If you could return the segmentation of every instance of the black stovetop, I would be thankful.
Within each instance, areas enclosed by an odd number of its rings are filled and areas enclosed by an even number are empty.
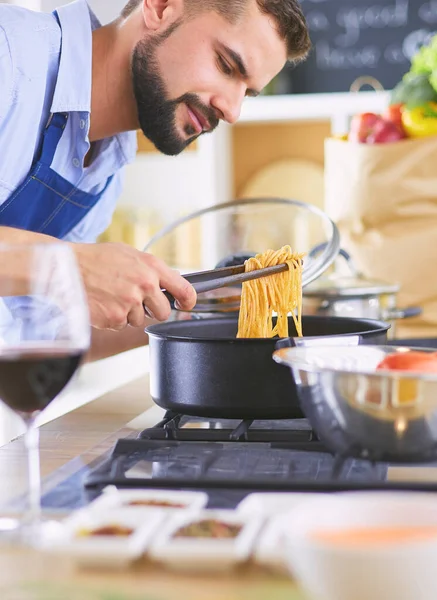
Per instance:
[[[365,460],[339,459],[331,455],[323,446],[304,419],[273,421],[239,421],[195,418],[167,413],[164,419],[153,428],[145,430],[135,438],[119,440],[109,455],[86,476],[85,485],[88,489],[103,487],[110,484],[126,487],[162,487],[199,489],[324,491],[331,490],[372,488],[386,484],[387,464],[373,464]]]
[[[154,427],[118,440],[112,448],[90,464],[85,464],[79,456],[46,480],[42,506],[47,510],[70,510],[82,507],[99,495],[105,486],[112,485],[119,487],[187,489],[207,491],[209,497],[208,508],[234,508],[248,493],[262,491],[323,492],[351,490],[376,490],[393,489],[437,491],[437,463],[425,465],[433,471],[433,476],[418,477],[413,464],[410,479],[390,477],[391,465],[351,459],[341,460],[331,455],[323,446],[304,419],[272,421],[239,421],[195,418],[167,413],[164,419]]]
[[[43,506],[49,509],[73,509],[84,505],[97,496],[106,485],[115,485],[119,487],[143,487],[204,490],[209,493],[209,507],[232,508],[251,491],[299,491],[318,492],[369,489],[396,489],[437,491],[437,463],[427,463],[425,469],[420,465],[407,464],[401,477],[399,469],[403,465],[373,464],[364,460],[342,460],[331,455],[323,446],[304,419],[269,421],[246,421],[207,419],[178,415],[168,412],[163,420],[150,429],[118,440],[111,450],[90,464],[85,464],[80,457],[69,463],[46,482]],[[428,347],[431,341],[419,340]]]

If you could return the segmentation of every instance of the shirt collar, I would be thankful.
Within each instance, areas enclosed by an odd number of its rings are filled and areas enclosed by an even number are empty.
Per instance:
[[[62,32],[62,42],[58,75],[51,109],[51,113],[77,111],[91,112],[92,59],[92,31],[102,26],[90,8],[85,0],[75,0],[75,1],[60,7],[56,10]]]
[[[64,112],[91,112],[92,68],[92,31],[99,28],[101,24],[85,0],[76,0],[57,9],[57,13],[62,32],[62,42],[58,76],[51,108],[51,113]],[[118,146],[119,166],[132,162],[136,158],[137,147],[136,132],[124,132],[114,136]]]

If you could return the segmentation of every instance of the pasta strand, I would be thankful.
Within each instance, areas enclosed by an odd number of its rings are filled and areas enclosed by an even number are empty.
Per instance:
[[[283,272],[243,283],[237,335],[238,338],[270,338],[275,336],[288,337],[288,316],[291,312],[298,336],[302,338],[302,326],[301,322],[302,308],[302,282],[303,254],[293,253],[290,246],[286,245],[277,251],[269,250],[245,261],[245,268],[246,272],[287,262],[289,269]],[[273,311],[277,314],[276,324],[273,326]]]

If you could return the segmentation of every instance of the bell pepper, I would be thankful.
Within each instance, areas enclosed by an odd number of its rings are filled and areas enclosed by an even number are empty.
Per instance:
[[[420,137],[437,136],[437,102],[430,102],[422,106],[410,109],[404,108],[402,115],[402,124],[408,136],[415,138]]]

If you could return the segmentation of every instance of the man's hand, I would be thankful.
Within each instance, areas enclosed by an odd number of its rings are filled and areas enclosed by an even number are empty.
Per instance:
[[[178,307],[184,310],[191,310],[196,302],[196,294],[194,289],[182,276],[159,259],[149,254],[144,253],[124,244],[114,243],[104,243],[100,244],[71,244],[77,258],[88,298],[91,322],[94,328],[120,330],[129,325],[136,327],[144,327],[145,319],[144,307],[152,318],[163,321],[170,317],[170,304],[160,289],[165,289],[171,293],[178,302]]]

